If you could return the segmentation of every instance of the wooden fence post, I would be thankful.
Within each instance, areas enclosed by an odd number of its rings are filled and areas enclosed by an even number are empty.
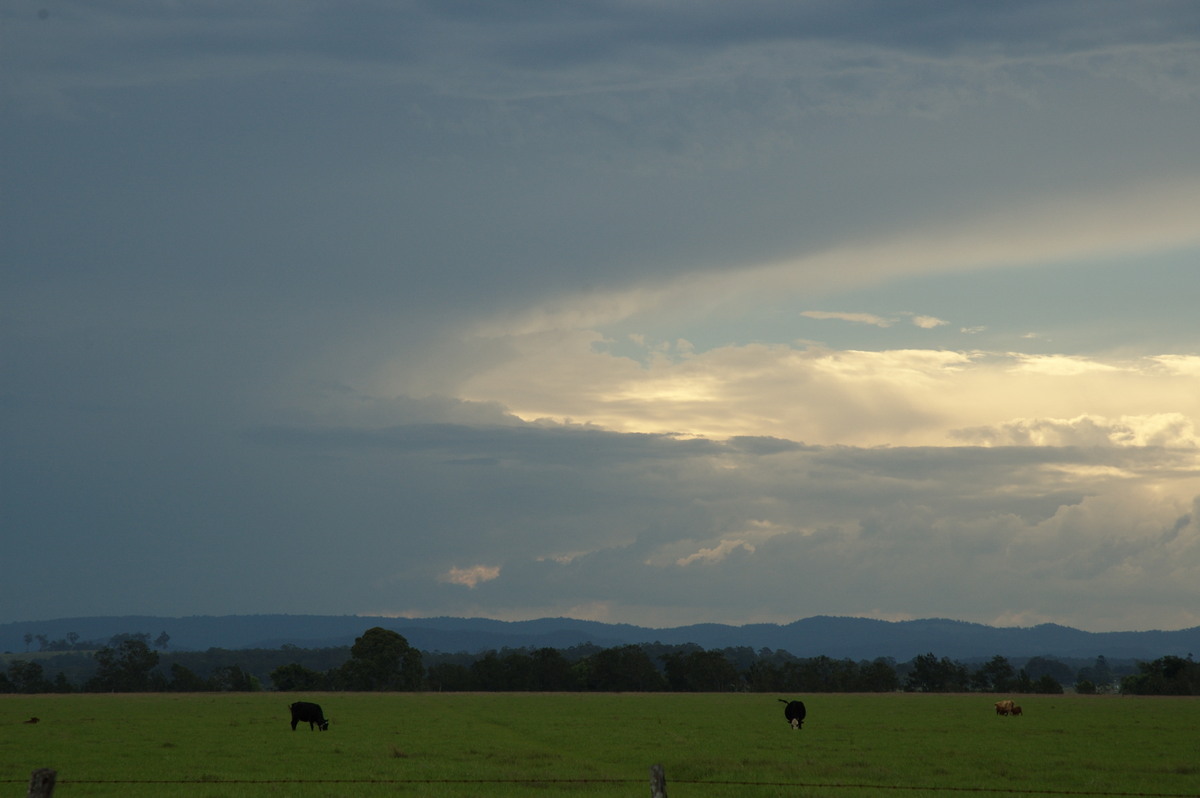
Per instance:
[[[56,771],[48,768],[33,770],[31,774],[28,792],[28,798],[51,798],[54,788],[56,780]]]
[[[651,766],[650,771],[651,798],[667,798],[666,783],[664,770],[662,764],[656,764]]]

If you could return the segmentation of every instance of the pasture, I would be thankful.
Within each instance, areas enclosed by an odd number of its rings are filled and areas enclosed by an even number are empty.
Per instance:
[[[57,798],[100,796],[223,798],[362,796],[648,796],[650,765],[664,764],[670,798],[756,798],[770,796],[938,796],[1066,793],[1101,795],[1200,795],[1200,699],[1096,696],[1013,696],[1025,709],[1024,717],[996,717],[991,702],[1006,696],[905,694],[776,696],[772,694],[333,693],[329,694],[199,694],[0,695],[0,791],[23,796],[31,770],[46,766],[58,770]],[[288,703],[314,699],[331,719],[330,731],[290,730]],[[779,698],[803,698],[809,710],[803,730],[793,731],[784,718]]]

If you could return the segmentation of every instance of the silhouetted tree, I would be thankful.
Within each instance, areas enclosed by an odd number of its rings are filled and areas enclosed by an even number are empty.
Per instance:
[[[40,663],[21,660],[14,660],[10,663],[7,673],[13,692],[24,693],[42,693],[51,691],[51,684],[44,678],[42,665]]]
[[[675,691],[702,692],[720,692],[740,689],[742,683],[737,670],[721,652],[700,650],[684,653],[674,653],[663,657],[668,688]]]
[[[437,691],[466,691],[475,689],[471,670],[464,664],[448,663],[439,663],[429,668],[427,679],[430,689]]]
[[[352,690],[416,690],[422,686],[424,671],[421,661],[421,653],[410,646],[405,638],[397,632],[374,626],[357,639],[351,650],[351,659],[331,675],[336,687]]]
[[[1045,673],[1034,682],[1033,687],[1033,692],[1041,694],[1062,694],[1064,690],[1061,684],[1049,673]]]
[[[88,683],[88,690],[96,692],[122,692],[145,691],[165,686],[165,678],[160,682],[151,675],[159,660],[159,654],[151,650],[145,641],[131,636],[126,638],[115,648],[105,647],[95,653],[94,658],[98,666],[96,674]]]
[[[217,668],[210,677],[209,681],[215,691],[226,692],[246,692],[258,690],[262,688],[255,679],[238,665],[234,664]]]
[[[149,646],[151,638],[150,633],[139,632],[135,633],[119,633],[111,637],[108,644],[109,648],[118,648],[123,642],[131,640],[139,641]]]
[[[530,658],[534,684],[534,689],[542,691],[568,691],[580,689],[577,674],[572,665],[559,650],[546,647],[533,651]]]
[[[305,667],[297,663],[292,663],[287,665],[280,666],[271,671],[270,676],[271,682],[277,690],[286,692],[322,690],[326,688],[328,680],[325,674]]]
[[[925,655],[918,655],[912,662],[912,669],[905,680],[905,689],[909,691],[924,692],[949,692],[965,690],[969,680],[966,667],[945,657],[939,661],[932,652]]]
[[[204,692],[212,689],[210,683],[182,664],[175,663],[170,666],[170,677],[167,688],[173,692]]]
[[[861,681],[856,689],[869,692],[892,692],[900,689],[900,680],[896,673],[894,661],[888,658],[877,658],[870,663],[863,667],[861,671]]]
[[[1099,655],[1092,666],[1080,669],[1075,677],[1077,682],[1089,682],[1093,684],[1095,692],[1106,693],[1111,691],[1114,680],[1114,676],[1106,658]]]
[[[1028,660],[1024,667],[1029,676],[1037,683],[1047,674],[1060,684],[1073,682],[1074,674],[1070,666],[1053,658],[1036,656]]]
[[[1139,673],[1127,676],[1121,680],[1121,693],[1148,695],[1200,695],[1200,664],[1192,660],[1190,656],[1186,659],[1173,655],[1160,658],[1149,663],[1138,662]]]
[[[605,691],[656,691],[665,688],[665,681],[643,649],[635,644],[601,650],[588,658],[582,667],[584,683],[588,690]]]
[[[973,689],[983,692],[1008,692],[1014,676],[1014,669],[1007,659],[1000,655],[995,655],[990,661],[975,671],[971,676],[971,685]]]

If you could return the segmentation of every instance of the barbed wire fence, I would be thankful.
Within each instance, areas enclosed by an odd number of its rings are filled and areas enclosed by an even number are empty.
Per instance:
[[[348,785],[527,785],[540,791],[548,787],[565,786],[630,785],[631,795],[635,785],[647,785],[645,780],[625,778],[560,778],[460,779],[450,778],[428,779],[365,778],[355,779],[122,779],[58,779],[56,770],[48,768],[32,770],[28,783],[27,798],[51,798],[58,785],[186,785],[209,786],[225,784],[234,785],[329,784]],[[922,785],[892,785],[826,782],[759,781],[741,780],[698,780],[681,779],[672,781],[674,786],[761,788],[784,788],[820,790],[834,797],[842,790],[943,793],[971,793],[998,796],[1086,796],[1092,798],[1200,798],[1200,792],[1178,793],[1044,789],[1002,787],[965,787]],[[650,767],[649,785],[651,798],[667,798],[667,783],[663,765],[657,764]],[[17,779],[0,779],[0,783],[10,784],[24,783]]]

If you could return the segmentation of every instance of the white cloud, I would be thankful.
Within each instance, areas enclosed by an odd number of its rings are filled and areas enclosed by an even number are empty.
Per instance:
[[[892,322],[875,314],[865,313],[839,312],[813,311],[803,311],[800,315],[810,318],[822,320],[831,319],[871,325],[885,328],[891,326]]]
[[[932,329],[949,324],[949,322],[932,316],[922,315],[917,315],[912,318],[912,323],[916,326],[923,329]]]
[[[684,567],[698,562],[713,563],[723,560],[733,552],[740,549],[752,554],[756,551],[754,546],[742,540],[723,540],[715,546],[710,548],[702,548],[690,555],[678,558],[675,563],[679,566]]]
[[[453,584],[463,585],[469,588],[474,588],[482,583],[494,580],[499,577],[501,570],[499,566],[476,565],[464,568],[453,567],[438,579],[441,581]]]

